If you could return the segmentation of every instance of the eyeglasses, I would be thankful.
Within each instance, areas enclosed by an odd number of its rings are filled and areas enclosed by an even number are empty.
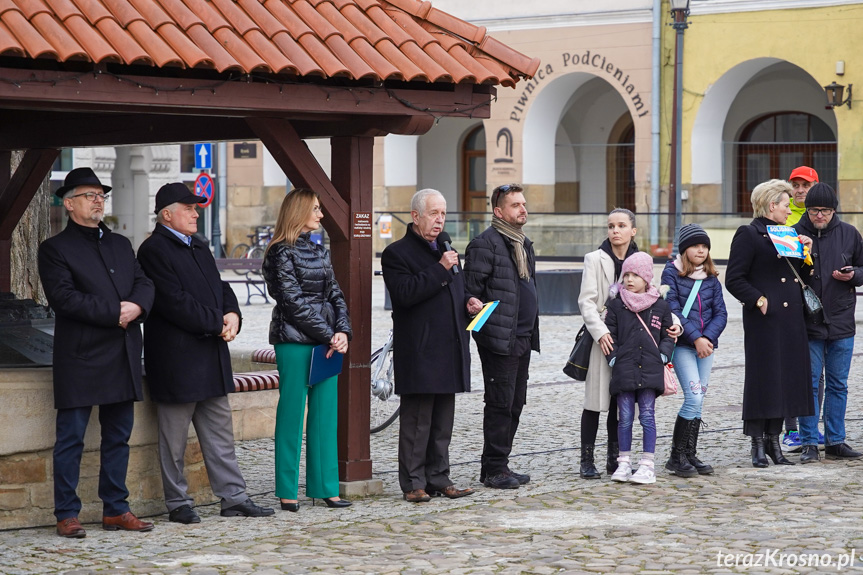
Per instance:
[[[313,208],[313,212],[318,213],[323,213],[321,208],[322,207],[316,206],[314,207]]]
[[[491,198],[491,205],[493,208],[497,206],[499,198],[503,195],[505,195],[512,191],[520,192],[524,189],[518,184],[506,184],[498,187],[493,191]]]
[[[77,194],[69,197],[71,199],[81,197],[86,197],[87,201],[93,202],[97,199],[104,202],[109,198],[109,194],[100,193],[92,192],[84,192],[86,193]]]
[[[831,215],[835,210],[831,208],[811,208],[806,210],[809,215],[814,217],[820,215],[825,217]]]

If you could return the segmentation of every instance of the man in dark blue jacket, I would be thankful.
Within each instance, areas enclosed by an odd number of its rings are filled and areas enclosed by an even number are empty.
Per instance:
[[[111,230],[102,223],[106,198],[111,188],[102,184],[91,168],[81,167],[69,172],[62,187],[54,193],[62,200],[69,218],[66,229],[40,244],[38,259],[39,275],[49,303],[56,316],[53,355],[53,380],[56,415],[56,439],[53,456],[54,502],[58,536],[82,539],[87,534],[77,518],[82,506],[77,490],[85,434],[93,406],[98,406],[101,435],[98,495],[103,502],[103,528],[109,530],[150,531],[154,523],[141,521],[130,511],[126,478],[130,450],[129,441],[134,421],[134,402],[142,399],[141,376],[141,324],[154,301],[153,285],[140,268],[129,240]]]
[[[823,412],[825,431],[825,454],[828,459],[855,459],[863,456],[845,444],[845,418],[848,386],[847,379],[851,364],[856,327],[855,318],[856,294],[855,287],[863,285],[863,241],[856,228],[840,220],[835,211],[838,206],[838,199],[834,190],[827,184],[819,183],[811,187],[804,201],[807,211],[794,227],[800,234],[810,236],[813,241],[812,251],[813,267],[809,276],[804,279],[820,298],[823,306],[823,318],[807,318],[815,412],[813,416],[799,417],[801,442],[803,446],[800,461],[804,463],[818,462],[818,422],[820,412],[818,398],[819,380],[823,369],[825,373],[825,386]]]
[[[234,389],[228,344],[239,332],[241,319],[237,299],[229,285],[221,280],[215,261],[206,243],[196,237],[198,216],[196,205],[206,199],[191,193],[184,183],[171,183],[162,187],[155,197],[157,224],[152,234],[139,248],[138,258],[143,269],[156,285],[156,295],[153,309],[145,324],[144,341],[147,378],[151,399],[156,403],[159,435],[159,457],[169,521],[185,524],[200,522],[183,473],[183,465],[190,423],[194,423],[213,493],[221,498],[221,516],[262,516],[274,515],[273,509],[256,506],[246,493],[246,485],[238,466],[235,452],[231,408],[226,394]]]
[[[531,350],[539,351],[538,306],[535,278],[535,258],[532,243],[521,231],[527,220],[526,203],[522,188],[515,183],[494,188],[491,198],[493,213],[492,225],[469,243],[465,257],[465,276],[468,292],[485,302],[496,301],[500,302],[480,331],[473,334],[481,360],[485,387],[483,428],[484,440],[480,478],[486,487],[514,489],[529,481],[529,475],[513,472],[507,465],[525,401]]]

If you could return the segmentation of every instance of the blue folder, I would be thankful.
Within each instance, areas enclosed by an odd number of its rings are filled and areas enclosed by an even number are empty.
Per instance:
[[[329,358],[325,357],[331,347],[328,344],[314,346],[311,359],[308,386],[311,387],[333,376],[342,373],[343,354],[336,352]]]

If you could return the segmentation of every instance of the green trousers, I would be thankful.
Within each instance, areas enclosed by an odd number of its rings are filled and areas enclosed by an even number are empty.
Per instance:
[[[337,375],[329,378],[311,387],[307,385],[313,344],[289,343],[279,343],[274,346],[280,379],[275,431],[275,493],[278,498],[294,500],[298,498],[299,468],[306,401],[308,396],[308,412],[306,424],[306,495],[311,498],[327,498],[339,496],[337,436]]]

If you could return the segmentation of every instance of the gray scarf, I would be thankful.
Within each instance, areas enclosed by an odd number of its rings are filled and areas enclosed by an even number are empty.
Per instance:
[[[495,229],[502,235],[510,239],[514,243],[513,248],[513,252],[514,258],[519,275],[521,279],[527,279],[530,277],[526,251],[524,247],[525,235],[520,228],[513,226],[497,216],[493,216],[491,225]]]

